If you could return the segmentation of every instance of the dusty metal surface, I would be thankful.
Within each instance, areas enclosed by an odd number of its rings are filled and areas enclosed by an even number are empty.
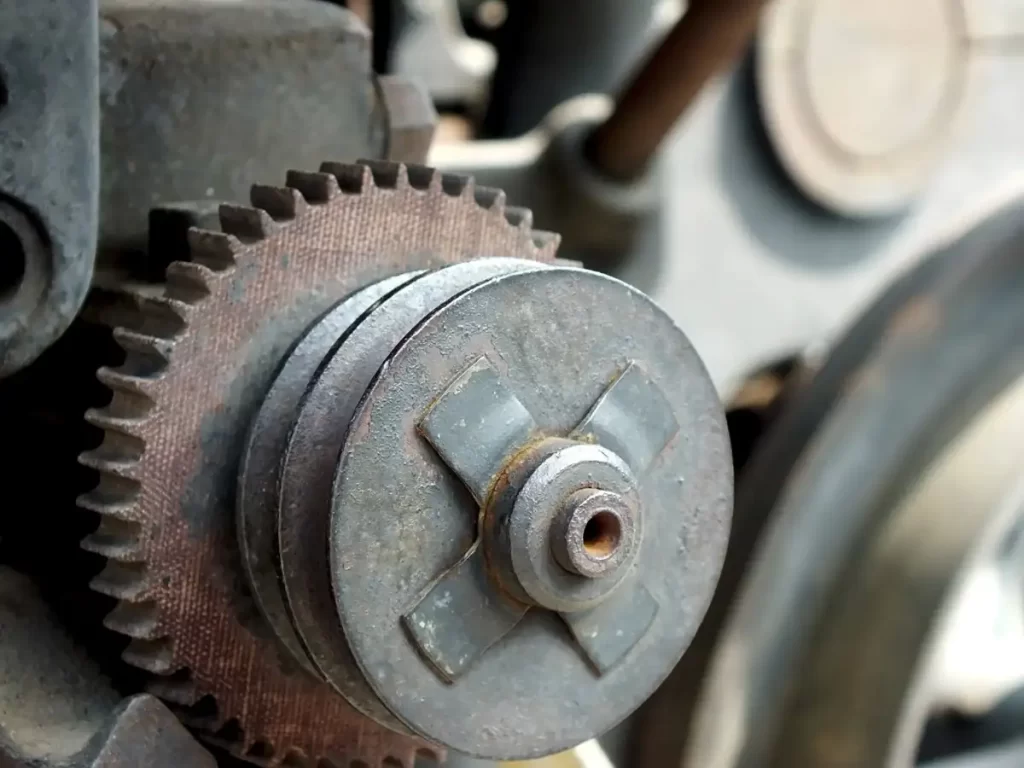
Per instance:
[[[99,150],[98,68],[96,26],[96,0],[83,0],[70,5],[59,0],[8,0],[0,9],[0,243],[0,376],[8,375],[31,362],[66,329],[84,301],[92,274],[98,214]]]
[[[245,202],[252,179],[282,179],[289,168],[315,167],[323,160],[351,161],[359,157],[383,157],[388,138],[385,112],[372,78],[370,32],[353,13],[327,3],[286,0],[249,0],[227,3],[204,0],[103,0],[100,6],[102,149],[100,244],[106,258],[116,251],[142,252],[147,242],[147,216],[151,207],[168,202],[206,200]],[[423,157],[395,156],[394,160],[419,160]]]
[[[583,740],[611,726],[639,704],[663,678],[691,638],[710,598],[728,531],[731,477],[728,443],[716,395],[688,341],[648,299],[614,280],[578,270],[552,269],[515,273],[492,279],[456,297],[425,320],[391,356],[359,406],[335,479],[331,533],[331,560],[337,606],[349,645],[367,680],[391,711],[412,728],[466,753],[495,757],[541,755]],[[631,361],[643,368],[663,394],[680,428],[648,467],[637,467],[646,532],[629,584],[647,591],[659,610],[633,649],[601,672],[604,656],[587,658],[586,645],[572,641],[562,618],[544,610],[530,610],[522,617],[502,609],[498,592],[485,590],[477,541],[481,502],[488,496],[471,447],[480,442],[479,456],[505,456],[508,440],[524,430],[489,429],[467,439],[478,423],[505,424],[484,406],[489,391],[500,413],[511,413],[503,388],[513,393],[542,434],[569,436]],[[415,620],[421,647],[431,647],[424,615],[408,613],[417,604],[440,618],[480,656],[463,669],[447,645],[435,659],[451,671],[442,676],[409,639],[402,625]],[[494,631],[470,638],[435,587],[449,577],[468,605],[484,611]],[[596,609],[588,628],[615,628],[624,606],[610,599]],[[490,378],[473,388],[473,377],[459,378],[483,357],[500,377],[501,388]],[[470,393],[464,425],[451,417],[448,399]],[[439,418],[420,424],[433,405]],[[597,581],[576,575],[576,583]],[[365,514],[385,508],[390,514]]]
[[[405,729],[366,683],[348,647],[334,604],[327,546],[333,477],[353,416],[365,392],[391,352],[433,308],[480,281],[513,270],[536,266],[536,262],[494,258],[455,265],[405,281],[353,324],[352,330],[335,344],[324,357],[293,416],[287,445],[282,454],[276,525],[279,574],[292,621],[314,665],[356,708],[392,728]]]
[[[949,148],[977,87],[977,69],[971,61],[968,43],[971,32],[971,13],[961,0],[914,0],[894,5],[884,0],[872,0],[851,5],[837,0],[788,0],[771,5],[759,34],[755,65],[759,107],[768,135],[784,167],[807,196],[828,209],[852,217],[890,214],[908,206],[927,184]]]
[[[140,766],[151,768],[180,768],[184,766],[199,768],[216,768],[216,761],[188,732],[171,711],[152,696],[144,694],[128,698],[118,707],[112,723],[105,732],[97,735],[77,760],[84,768],[133,768]]]
[[[328,686],[298,669],[261,617],[246,589],[234,531],[237,466],[248,427],[280,361],[305,328],[343,297],[386,275],[493,254],[548,260],[553,258],[558,237],[533,231],[522,214],[506,210],[502,193],[474,186],[471,180],[416,167],[382,164],[348,166],[332,164],[319,173],[290,173],[287,187],[253,187],[254,208],[224,206],[221,211],[222,232],[193,231],[190,252],[169,267],[163,295],[139,299],[139,321],[114,331],[128,355],[124,366],[97,374],[113,393],[111,404],[86,416],[106,434],[101,446],[80,459],[100,472],[100,484],[79,502],[104,516],[100,530],[82,545],[109,558],[107,567],[94,581],[92,587],[121,601],[106,623],[133,639],[124,658],[156,675],[152,690],[190,710],[197,728],[229,742],[236,753],[272,762],[378,763],[386,758],[408,767],[424,744],[393,733],[360,716]]]
[[[278,542],[278,507],[281,490],[282,460],[290,440],[296,412],[314,375],[318,372],[324,357],[346,338],[352,326],[381,300],[413,278],[416,273],[384,279],[362,289],[347,298],[329,311],[308,330],[289,352],[266,393],[251,426],[240,470],[236,505],[239,546],[252,593],[261,611],[292,655],[311,672],[316,673],[306,656],[306,651],[292,623],[291,611],[285,602],[283,577]]]
[[[859,363],[852,366],[846,354],[823,368],[824,394],[810,398],[808,408],[795,407],[765,444],[739,492],[737,519],[764,518],[774,506],[773,521],[743,586],[714,657],[687,762],[700,766],[880,764],[904,765],[914,750],[928,700],[924,661],[960,561],[973,557],[970,542],[975,532],[983,546],[985,517],[999,505],[965,503],[948,512],[947,522],[916,527],[895,512],[907,492],[973,419],[1024,371],[1019,294],[1024,276],[1019,245],[1022,207],[1012,203],[929,262],[930,275],[896,289],[878,318],[868,315],[860,328]],[[1011,480],[1019,477],[1019,459],[1001,448],[980,463],[987,469],[973,476],[982,485],[1008,469]],[[915,552],[930,552],[934,567],[912,567],[896,576],[885,565],[897,550],[896,563],[917,563]],[[962,469],[953,478],[965,493],[972,489]],[[937,499],[955,497],[946,487]]]

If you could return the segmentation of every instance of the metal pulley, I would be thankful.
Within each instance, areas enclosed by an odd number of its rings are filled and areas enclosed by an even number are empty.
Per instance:
[[[586,270],[494,257],[391,277],[351,294],[312,325],[284,360],[252,424],[240,476],[237,530],[253,594],[280,639],[306,671],[326,681],[354,707],[383,725],[465,753],[493,759],[532,757],[561,750],[608,730],[646,699],[668,673],[692,638],[714,591],[728,535],[732,498],[731,458],[723,414],[711,381],[685,335],[646,296],[615,280]]]

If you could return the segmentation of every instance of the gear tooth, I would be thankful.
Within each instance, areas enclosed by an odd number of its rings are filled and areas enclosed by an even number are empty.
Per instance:
[[[150,693],[164,700],[182,707],[193,707],[200,701],[201,697],[195,684],[189,675],[179,675],[154,679],[148,682],[147,687]]]
[[[306,206],[306,200],[299,191],[288,186],[284,187],[261,185],[255,185],[251,188],[250,197],[251,205],[264,210],[277,221],[293,220]]]
[[[424,191],[442,191],[443,177],[440,171],[428,166],[415,164],[408,164],[405,166],[408,183],[413,189]]]
[[[169,638],[147,639],[133,638],[123,653],[122,658],[130,664],[139,668],[161,676],[170,675],[177,671],[173,658],[173,651]]]
[[[164,338],[140,331],[123,327],[113,328],[113,336],[125,352],[132,353],[139,352],[147,354],[156,354],[163,358],[168,358],[173,347],[173,339]]]
[[[138,327],[132,329],[141,333],[170,341],[178,338],[184,334],[190,309],[187,304],[164,295],[157,296],[141,295],[136,298],[142,313],[142,317]]]
[[[108,517],[130,522],[137,522],[142,518],[134,499],[113,499],[106,495],[99,487],[80,495],[77,500],[78,506],[89,511]]]
[[[300,192],[307,202],[315,204],[325,203],[341,194],[338,178],[333,174],[325,171],[317,172],[293,171],[288,171],[286,184]]]
[[[126,353],[125,361],[112,372],[123,379],[156,380],[162,376],[167,367],[173,345],[173,341],[153,336],[124,328],[115,328],[113,334],[114,339]],[[123,388],[126,392],[145,392],[146,384],[139,381]]]
[[[182,685],[186,684],[194,688],[194,701],[190,704],[184,705],[188,708],[178,715],[185,725],[194,729],[212,733],[223,727],[226,721],[215,698],[211,694],[199,695],[195,689],[189,670],[184,669],[172,675],[150,682],[148,686],[156,695],[160,695],[158,685],[163,684]]]
[[[136,474],[138,467],[137,460],[125,457],[115,457],[104,453],[99,449],[82,453],[79,457],[79,463],[84,466],[124,480],[137,480]]]
[[[373,184],[379,188],[386,189],[404,189],[410,186],[407,166],[402,163],[373,159],[361,159],[356,162],[370,170]]]
[[[236,236],[242,242],[253,242],[264,239],[272,234],[278,227],[269,213],[261,208],[257,208],[227,204],[222,204],[219,209],[221,227],[225,233]]]
[[[321,164],[320,171],[331,174],[335,179],[340,191],[350,194],[358,194],[366,192],[379,185],[374,172],[367,161],[359,161],[355,164],[349,164],[334,162],[325,162]]]
[[[464,194],[469,187],[469,197],[473,197],[474,180],[471,176],[451,173],[442,174],[440,183],[443,193],[453,197],[458,197]]]
[[[97,379],[110,389],[122,391],[153,398],[156,387],[154,379],[124,374],[121,370],[102,367],[97,372]]]
[[[135,521],[125,520],[118,517],[104,514],[97,529],[82,540],[81,546],[84,550],[104,556],[109,560],[115,560],[125,562],[135,562],[141,559],[141,525]]]
[[[147,599],[149,590],[145,575],[145,564],[137,562],[125,562],[114,560],[109,560],[103,570],[90,582],[90,587],[95,591],[126,602],[140,602]]]
[[[474,199],[479,206],[487,210],[498,212],[504,215],[506,200],[505,193],[499,189],[488,187],[475,187]]]
[[[520,207],[507,207],[505,211],[506,220],[513,226],[521,230],[526,231],[531,230],[533,222],[533,215],[531,209]]]
[[[109,432],[115,432],[136,437],[141,439],[150,413],[154,407],[153,399],[142,393],[128,389],[113,389],[114,397],[106,407],[89,409],[85,414],[85,419],[89,424]]]
[[[216,275],[210,268],[201,263],[176,261],[171,263],[166,269],[166,300],[177,309],[187,325],[192,310],[190,307],[209,296],[211,292],[210,286]]]
[[[280,759],[275,759],[275,752],[274,748],[269,741],[262,739],[255,739],[251,744],[247,743],[244,746],[243,755],[246,760],[250,762],[254,762],[261,765],[275,766],[279,766],[281,763]]]
[[[237,256],[244,247],[238,238],[229,233],[196,228],[191,228],[188,233],[191,261],[204,265],[215,272],[222,272],[235,266]]]
[[[144,601],[136,603],[121,602],[106,616],[103,623],[107,628],[134,639],[145,640],[149,641],[163,639],[159,629],[159,615],[156,603],[152,601]]]
[[[531,230],[531,237],[534,244],[542,257],[554,258],[561,241],[561,236],[556,233],[540,230]]]
[[[284,754],[280,764],[284,768],[307,768],[307,766],[312,766],[312,762],[304,751],[296,747],[290,747]]]

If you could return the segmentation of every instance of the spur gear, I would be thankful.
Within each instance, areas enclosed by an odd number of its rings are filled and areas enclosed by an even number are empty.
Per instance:
[[[132,638],[125,658],[160,677],[153,690],[185,708],[188,721],[244,758],[274,764],[410,766],[417,755],[450,749],[489,759],[522,759],[562,751],[608,730],[650,696],[686,649],[706,611],[723,561],[731,514],[732,470],[725,420],[713,383],[686,337],[651,299],[617,280],[555,261],[558,236],[532,231],[530,212],[505,207],[504,194],[424,167],[325,164],[319,174],[291,174],[286,188],[254,187],[251,208],[222,207],[220,232],[192,231],[190,261],[171,264],[162,292],[137,296],[140,320],[113,330],[128,357],[122,367],[98,371],[114,398],[87,418],[106,432],[102,445],[81,457],[102,479],[81,504],[102,514],[103,524],[83,545],[109,559],[93,587],[121,601],[105,623]]]
[[[98,377],[113,393],[109,406],[88,412],[86,419],[106,432],[102,446],[81,456],[81,463],[100,471],[99,485],[80,499],[81,506],[101,514],[102,524],[82,545],[109,560],[92,587],[121,601],[105,624],[133,639],[123,658],[155,675],[153,691],[186,709],[186,719],[246,757],[290,764],[380,765],[385,758],[410,767],[418,750],[437,751],[364,718],[327,685],[302,671],[283,654],[249,598],[234,544],[234,468],[250,420],[280,360],[301,332],[335,303],[362,286],[389,275],[495,254],[542,261],[553,260],[558,237],[532,230],[529,211],[506,207],[503,192],[475,186],[471,179],[396,164],[368,163],[356,165],[324,164],[320,173],[289,173],[286,187],[253,187],[251,208],[223,206],[220,217],[222,232],[192,230],[189,253],[170,265],[161,295],[136,295],[140,321],[113,331],[127,355],[123,366],[99,370]]]

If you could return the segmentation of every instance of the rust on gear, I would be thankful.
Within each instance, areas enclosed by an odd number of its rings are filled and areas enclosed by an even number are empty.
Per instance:
[[[323,312],[356,289],[388,275],[487,256],[554,260],[558,236],[532,230],[529,211],[505,207],[503,192],[475,186],[472,180],[419,167],[370,162],[353,165],[324,164],[319,173],[289,173],[286,187],[253,187],[251,208],[223,206],[220,232],[192,230],[188,258],[171,264],[160,295],[137,296],[140,322],[113,330],[127,357],[122,367],[101,369],[97,376],[114,393],[110,405],[87,413],[87,420],[105,430],[102,446],[81,456],[82,463],[99,471],[99,485],[79,502],[102,516],[101,527],[82,544],[109,560],[92,587],[120,601],[105,623],[132,639],[124,658],[154,675],[153,691],[181,707],[203,732],[230,745],[237,755],[273,765],[379,765],[385,760],[411,768],[416,755],[440,751],[420,741],[389,730],[359,714],[325,683],[315,679],[287,657],[247,594],[234,531],[234,492],[238,458],[249,422],[289,345]]]

